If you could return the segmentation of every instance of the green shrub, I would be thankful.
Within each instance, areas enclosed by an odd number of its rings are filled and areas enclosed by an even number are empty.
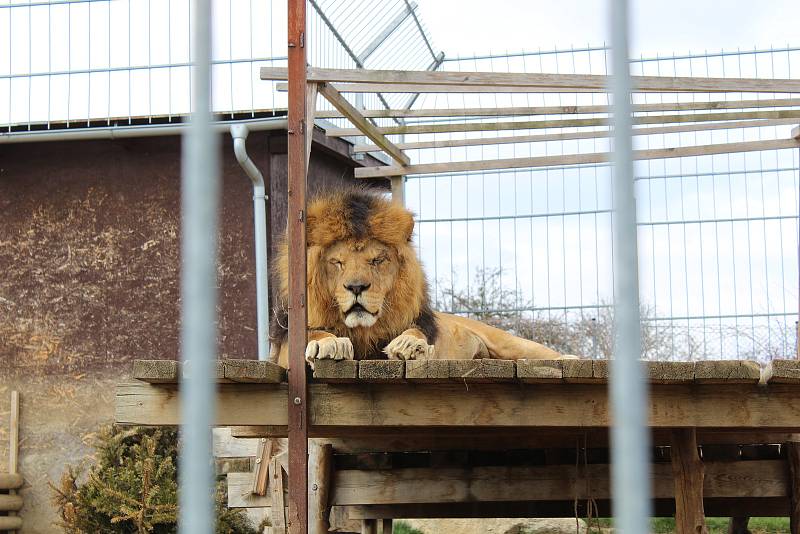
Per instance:
[[[68,465],[58,486],[52,485],[54,503],[58,508],[60,519],[59,525],[69,534],[97,533],[166,534],[177,532],[178,494],[177,470],[178,450],[178,436],[176,430],[139,428],[123,429],[113,427],[99,432],[96,448],[96,463],[83,478],[81,469]],[[242,511],[227,509],[224,483],[219,483],[215,494],[218,534],[258,534]]]

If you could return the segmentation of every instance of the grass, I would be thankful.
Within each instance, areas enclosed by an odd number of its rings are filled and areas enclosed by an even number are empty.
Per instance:
[[[413,528],[406,523],[402,521],[394,521],[393,524],[393,534],[425,534],[419,530]]]

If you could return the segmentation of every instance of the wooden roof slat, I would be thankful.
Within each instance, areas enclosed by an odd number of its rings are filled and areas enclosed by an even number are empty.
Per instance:
[[[377,128],[379,132],[386,135],[469,132],[563,128],[568,127],[586,127],[609,126],[611,118],[601,117],[597,118],[520,121],[449,123],[418,124]],[[638,116],[632,118],[633,125],[681,123],[700,123],[714,121],[725,121],[751,119],[800,119],[800,109],[796,110],[754,111],[692,114],[658,115]],[[359,128],[326,128],[326,134],[332,137],[342,137],[363,135]]]
[[[611,130],[598,130],[547,134],[457,139],[446,139],[427,141],[403,143],[395,143],[398,147],[404,150],[415,150],[420,149],[522,143],[603,138],[608,138],[614,134]],[[631,131],[634,136],[655,135],[673,133],[730,129],[773,126],[795,124],[797,119],[765,119],[761,120],[751,120],[668,126],[636,128]],[[353,145],[353,153],[360,153],[381,151],[376,145],[362,144]]]
[[[357,128],[358,136],[362,133],[368,137],[378,146],[391,157],[401,165],[406,165],[410,162],[410,158],[391,141],[375,126],[371,123],[351,104],[332,87],[328,84],[320,83],[317,91],[326,98],[335,108],[349,119]]]
[[[490,93],[501,87],[531,89],[551,88],[566,91],[585,89],[607,93],[611,77],[604,75],[529,73],[462,72],[446,71],[413,71],[346,69],[332,69],[308,67],[306,79],[310,82],[335,82],[376,84],[376,91],[385,92],[381,87],[396,85],[409,85],[415,88],[410,92],[425,92],[422,88],[428,85],[445,86],[449,88],[475,87],[488,89]],[[631,82],[635,90],[642,90],[666,92],[745,92],[800,93],[800,80],[778,79],[689,77],[632,76]],[[288,69],[281,67],[261,67],[261,80],[287,80]]]
[[[602,163],[610,161],[610,153],[588,153],[553,156],[543,156],[535,157],[420,164],[415,164],[402,167],[389,166],[383,167],[367,167],[355,169],[355,178],[371,178],[401,175],[430,174],[454,172],[546,167],[560,165]],[[775,140],[728,143],[659,149],[637,150],[633,152],[633,160],[660,159],[782,149],[800,148],[800,139],[780,139]]]
[[[423,118],[446,117],[491,117],[514,116],[555,115],[608,113],[613,110],[607,105],[564,105],[560,106],[486,107],[454,108],[392,109],[375,109],[359,110],[364,117],[371,118]],[[701,110],[738,109],[773,107],[791,107],[800,106],[800,99],[788,99],[733,100],[701,102],[681,102],[636,104],[632,105],[633,112],[655,112]],[[343,118],[344,115],[336,111],[322,110],[317,112],[318,118]]]

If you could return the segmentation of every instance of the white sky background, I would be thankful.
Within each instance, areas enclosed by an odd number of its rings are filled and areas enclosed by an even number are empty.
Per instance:
[[[419,9],[438,46],[450,56],[470,55],[475,53],[561,48],[610,43],[608,26],[607,1],[599,0],[491,0],[419,0]],[[790,0],[669,0],[632,0],[631,5],[631,56],[694,52],[710,50],[779,46],[797,42],[800,3]]]
[[[637,163],[639,176],[686,175],[690,177],[638,181],[639,221],[777,217],[769,221],[643,227],[640,231],[641,284],[643,300],[661,316],[738,315],[795,312],[797,299],[797,171],[761,171],[797,167],[797,150]],[[539,217],[465,222],[425,223],[419,226],[420,251],[433,283],[464,287],[479,267],[503,268],[505,285],[519,290],[524,303],[532,301],[537,308],[590,305],[612,300],[609,217],[605,213],[546,218],[542,214],[610,209],[609,169],[573,168],[566,171],[526,171],[470,177],[409,179],[408,203],[422,219],[535,215]],[[187,113],[190,69],[186,66],[150,69],[146,66],[188,62],[188,0],[114,0],[28,8],[0,9],[0,124]],[[417,0],[420,19],[429,28],[435,50],[451,58],[476,54],[578,48],[610,42],[606,1]],[[800,2],[784,0],[752,1],[671,0],[632,2],[632,57],[743,50],[799,45]],[[249,59],[285,56],[285,0],[215,0],[214,45],[214,97],[215,110],[246,110],[285,106],[285,95],[271,92],[254,74],[259,66],[271,64]],[[800,76],[800,53],[771,56],[647,63],[644,73],[652,75],[774,77]],[[420,162],[523,157],[609,150],[607,140],[486,146],[478,148],[410,152]],[[604,72],[602,52],[482,61],[444,62],[443,69],[545,72]],[[416,107],[606,104],[605,95],[422,96]],[[787,137],[788,127],[697,134],[677,134],[636,139],[639,149]],[[310,60],[312,64],[348,68],[353,65],[309,9]],[[390,41],[389,50],[375,55],[367,67],[388,68],[414,60],[391,55],[401,45]],[[746,169],[750,173],[697,177],[690,174]],[[97,72],[29,77],[25,74],[78,70]],[[718,326],[756,323],[747,318],[713,321]],[[374,31],[394,16],[390,12],[381,20],[365,19]],[[650,95],[648,102],[675,101],[679,95]],[[762,327],[774,319],[757,319]],[[0,0],[1,5],[24,0]],[[379,106],[373,97],[366,106]]]

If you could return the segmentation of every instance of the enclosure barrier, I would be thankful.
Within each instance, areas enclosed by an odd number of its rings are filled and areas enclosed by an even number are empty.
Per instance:
[[[331,486],[324,452],[309,465],[309,436],[324,438],[379,434],[384,448],[393,435],[407,435],[409,430],[445,436],[454,429],[470,429],[499,440],[504,430],[609,428],[615,415],[614,450],[628,456],[614,464],[612,485],[618,525],[627,532],[644,531],[650,501],[644,459],[649,445],[641,430],[644,415],[652,428],[668,431],[676,518],[680,530],[704,532],[704,466],[713,474],[715,467],[701,463],[697,448],[697,430],[800,431],[800,409],[792,364],[779,364],[761,386],[762,375],[746,363],[738,363],[733,370],[714,362],[695,364],[684,378],[656,376],[649,402],[638,378],[638,288],[636,276],[635,209],[632,199],[631,161],[637,158],[726,153],[800,146],[796,138],[763,142],[702,145],[664,152],[631,152],[630,92],[800,93],[800,80],[628,76],[626,0],[613,2],[614,76],[425,72],[315,69],[306,67],[306,0],[288,0],[288,69],[261,69],[262,80],[288,80],[288,123],[289,363],[288,384],[237,373],[224,362],[215,364],[218,380],[253,381],[257,384],[220,384],[215,400],[210,380],[213,376],[215,299],[213,280],[215,213],[218,190],[210,130],[208,88],[209,76],[208,1],[198,1],[195,80],[196,110],[185,150],[182,351],[192,362],[190,377],[177,397],[174,385],[127,384],[119,386],[117,422],[135,424],[179,424],[178,400],[184,401],[186,444],[183,453],[181,527],[183,533],[211,531],[210,474],[207,469],[209,425],[256,425],[263,437],[289,436],[286,469],[273,456],[270,474],[274,528],[295,533],[326,532],[327,498],[338,490]],[[306,341],[306,178],[317,93],[321,95],[358,128],[339,131],[339,135],[363,134],[397,164],[356,170],[356,177],[389,177],[398,197],[404,175],[424,173],[515,168],[614,160],[617,222],[615,244],[625,295],[616,294],[620,335],[612,371],[586,361],[575,384],[571,364],[552,362],[530,372],[528,363],[440,362],[347,362],[330,364],[338,381],[357,380],[352,384],[307,383],[304,356]],[[387,136],[413,131],[444,130],[436,125],[376,127],[341,95],[348,92],[373,93],[476,92],[499,93],[595,92],[614,93],[615,153],[577,154],[551,159],[524,158],[411,165],[407,153]],[[718,121],[733,123],[795,119],[794,110],[762,112],[706,114],[703,119],[664,115],[653,123],[707,126]],[[759,497],[781,499],[796,531],[800,526],[800,490],[785,487],[755,494]],[[790,443],[786,445],[790,487],[797,471],[797,447]],[[288,471],[288,515],[284,515],[283,471]],[[364,518],[361,532],[374,532],[377,526],[372,518]],[[612,408],[605,381],[610,373],[614,402]],[[477,482],[468,480],[466,496],[474,496]],[[733,490],[712,495],[728,498],[743,497]],[[572,125],[599,127],[609,124],[602,120]],[[508,123],[477,127],[493,130],[509,129]],[[267,362],[258,362],[259,374],[267,374]],[[631,399],[622,398],[625,386],[633,388]],[[328,363],[315,370],[321,382]],[[309,471],[316,481],[309,487]]]
[[[12,391],[10,399],[9,442],[9,450],[8,471],[0,474],[0,531],[8,531],[15,532],[23,527],[22,519],[17,515],[23,505],[23,498],[16,493],[23,485],[23,478],[18,472],[19,432],[19,415],[20,399],[18,391]]]

